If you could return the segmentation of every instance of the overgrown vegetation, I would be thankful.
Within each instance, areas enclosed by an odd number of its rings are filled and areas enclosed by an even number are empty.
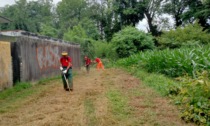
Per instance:
[[[184,48],[172,50],[167,49],[165,50],[161,50],[142,52],[138,54],[131,56],[127,58],[121,59],[117,62],[116,61],[116,66],[124,67],[129,71],[140,78],[143,82],[152,87],[158,91],[163,95],[168,95],[175,99],[175,103],[180,106],[182,111],[181,117],[186,121],[192,121],[198,124],[205,125],[209,125],[210,121],[210,105],[209,101],[210,97],[210,89],[209,91],[210,83],[209,79],[210,77],[209,53],[210,54],[209,46],[202,46],[198,48]],[[156,73],[161,73],[166,75],[170,77],[179,77],[176,82],[169,79],[165,79],[162,75],[154,74]],[[145,70],[149,72],[155,72],[148,74],[141,71]]]
[[[209,51],[210,46],[205,46],[199,46],[196,48],[182,48],[173,50],[167,49],[159,51],[159,50],[143,52],[138,53],[140,54],[133,55],[127,58],[119,60],[118,64],[122,66],[127,66],[138,65],[149,72],[155,72],[164,74],[171,77],[177,77],[182,76],[187,74],[188,75],[194,77],[196,77],[196,71],[200,71],[206,70],[210,71],[210,49]]]
[[[192,79],[188,77],[182,78],[179,80],[182,84],[182,85],[175,100],[176,104],[182,105],[181,106],[181,112],[182,110],[181,118],[188,122],[192,121],[196,123],[197,124],[201,125],[203,124],[210,125],[210,82],[209,77],[210,79],[210,73],[206,72],[208,71],[202,71],[204,72],[200,73],[197,79]]]
[[[113,47],[117,54],[119,58],[127,57],[138,52],[139,51],[144,51],[150,49],[154,49],[154,46],[153,37],[150,35],[133,27],[127,27],[125,28],[119,32],[115,34],[111,42],[112,42],[114,46]]]
[[[158,36],[158,41],[160,45],[160,48],[178,48],[184,46],[193,46],[201,44],[206,44],[210,43],[209,37],[210,39],[210,34],[208,34],[206,30],[204,32],[203,27],[201,27],[197,22],[194,24],[190,24],[184,27],[179,27],[175,30],[165,31],[159,38]]]

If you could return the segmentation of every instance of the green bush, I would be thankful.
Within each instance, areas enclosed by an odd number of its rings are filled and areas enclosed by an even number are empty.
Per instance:
[[[206,44],[210,43],[210,34],[207,33],[207,31],[203,31],[203,28],[197,23],[193,24],[190,24],[183,28],[184,27],[180,27],[175,30],[165,31],[163,33],[160,37],[157,38],[158,41],[161,46],[161,48],[167,48],[165,47],[173,48],[177,48],[183,46],[188,46],[200,44]]]
[[[95,54],[96,56],[102,58],[106,58],[113,59],[117,58],[116,55],[115,50],[114,52],[112,43],[108,43],[103,41],[96,41],[94,42]]]
[[[125,28],[119,32],[115,34],[111,42],[113,43],[114,50],[115,50],[118,56],[118,57],[122,58],[123,57],[127,57],[138,52],[139,51],[143,51],[149,49],[154,49],[154,44],[153,37],[150,35],[136,29],[137,28],[131,27],[130,26]]]

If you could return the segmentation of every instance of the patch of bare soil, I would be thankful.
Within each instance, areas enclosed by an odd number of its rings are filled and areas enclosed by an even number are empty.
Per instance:
[[[129,104],[132,108],[134,110],[132,114],[136,119],[136,125],[143,125],[147,126],[156,124],[161,126],[166,125],[171,125],[182,126],[186,124],[179,119],[178,114],[178,110],[174,106],[170,104],[168,98],[163,98],[156,93],[151,89],[142,85],[139,80],[121,70],[115,69],[107,69],[103,71],[98,71],[92,68],[89,75],[84,70],[78,73],[78,75],[74,77],[74,91],[70,92],[64,91],[61,80],[54,81],[47,89],[40,93],[27,99],[21,106],[13,111],[0,114],[0,126],[14,126],[18,125],[23,126],[81,126],[92,125],[89,123],[91,120],[85,109],[84,101],[88,99],[93,103],[94,111],[90,114],[94,114],[94,119],[97,121],[93,121],[93,125],[101,126],[105,126],[115,124],[116,126],[115,120],[112,119],[110,115],[111,113],[108,108],[109,104],[108,100],[106,96],[106,91],[113,88],[117,88],[123,91],[125,95],[129,96]]]

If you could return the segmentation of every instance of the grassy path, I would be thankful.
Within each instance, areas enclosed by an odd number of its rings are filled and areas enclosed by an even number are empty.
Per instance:
[[[158,93],[142,84],[139,80],[123,71],[118,69],[109,69],[102,71],[93,70],[87,75],[83,70],[74,78],[74,92],[67,92],[63,90],[61,80],[50,81],[38,91],[34,88],[37,92],[26,98],[12,101],[6,104],[7,100],[0,100],[0,110],[4,108],[4,112],[0,113],[0,126],[12,126],[16,125],[27,126],[108,126],[112,125],[121,126],[171,126],[182,126],[193,125],[191,124],[186,124],[178,118],[178,111],[176,107],[170,104],[169,100],[160,96]],[[37,88],[41,88],[38,85]]]

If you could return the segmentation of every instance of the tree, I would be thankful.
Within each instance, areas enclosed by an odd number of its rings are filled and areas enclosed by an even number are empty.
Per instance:
[[[183,20],[187,21],[192,23],[193,22],[196,20],[198,20],[198,23],[201,24],[202,27],[204,27],[204,29],[210,29],[210,22],[209,24],[210,16],[210,4],[209,0],[203,1],[203,4],[202,1],[198,0],[186,0],[188,3],[188,8],[189,8],[183,15]]]
[[[143,13],[145,10],[144,2],[138,2],[138,0],[115,0],[113,3],[113,9],[117,16],[116,16],[115,20],[120,24],[120,28],[122,28],[122,26],[128,26],[130,25],[135,26],[138,22],[144,18],[144,13]]]
[[[52,25],[41,24],[40,31],[39,33],[42,35],[48,36],[56,38],[58,37],[58,30],[51,26]]]
[[[69,41],[80,43],[82,43],[84,39],[87,39],[87,36],[85,31],[84,28],[83,29],[81,25],[76,25],[78,26],[74,26],[73,29],[69,29],[68,32],[64,33],[64,35],[63,39]]]
[[[56,11],[58,16],[60,27],[62,31],[62,34],[68,30],[70,27],[71,29],[75,26],[79,24],[80,20],[84,17],[86,17],[86,12],[87,4],[85,0],[62,0],[62,1],[58,3]]]
[[[4,30],[13,30],[15,29],[28,31],[33,32],[38,32],[40,31],[41,23],[48,24],[52,21],[52,15],[51,10],[52,4],[52,0],[48,0],[32,1],[28,2],[25,0],[18,0],[20,1],[16,1],[16,2],[14,5],[8,6],[3,9],[1,14],[11,19],[13,22],[10,23],[10,25],[6,25],[4,24],[0,27]]]
[[[160,12],[161,3],[165,0],[144,0],[141,2],[143,2],[146,8],[144,12],[144,14],[147,20],[149,28],[148,31],[151,32],[151,33],[153,36],[157,36],[161,33],[156,29],[158,28],[157,25],[159,24],[155,24],[154,21],[159,15],[160,17],[159,10]]]
[[[172,15],[175,21],[175,26],[177,27],[181,26],[183,22],[182,17],[181,17],[184,12],[187,8],[187,4],[186,0],[167,0],[163,6],[163,12],[168,14]]]
[[[69,29],[68,32],[64,33],[64,40],[72,42],[79,43],[81,46],[81,54],[83,58],[86,55],[93,57],[94,57],[94,52],[95,48],[94,50],[93,40],[89,39],[87,35],[86,34],[84,27],[83,29],[81,25],[76,25],[78,26],[74,26],[73,29]]]

